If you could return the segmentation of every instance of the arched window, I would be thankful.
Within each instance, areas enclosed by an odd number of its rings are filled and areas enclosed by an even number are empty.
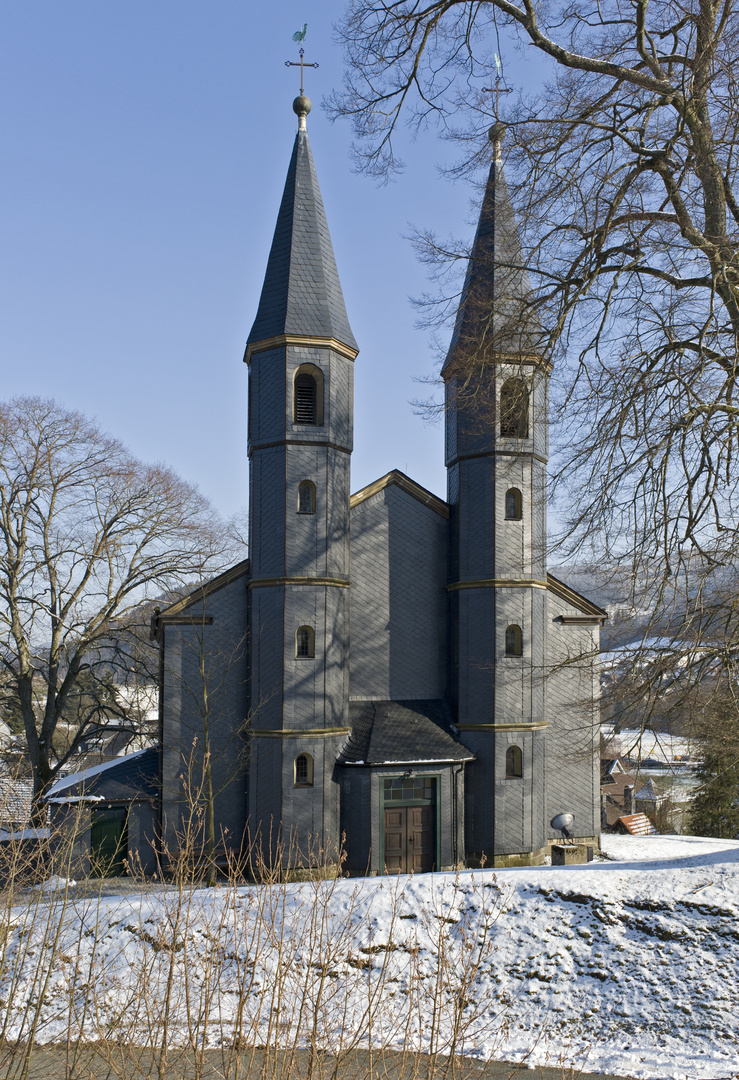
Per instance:
[[[511,488],[506,491],[505,498],[505,518],[508,520],[522,520],[522,496],[520,490],[516,488]]]
[[[521,778],[523,774],[522,767],[522,752],[519,746],[509,746],[506,752],[506,770],[505,772],[506,778]]]
[[[505,655],[510,656],[523,656],[522,632],[520,626],[513,624],[506,627],[505,638]]]
[[[313,628],[309,626],[300,626],[296,632],[296,658],[313,658],[315,654],[315,641]]]
[[[323,373],[320,368],[312,364],[305,364],[296,369],[293,386],[293,423],[303,425],[323,425],[323,416],[324,380]]]
[[[298,487],[298,505],[297,509],[299,514],[315,514],[315,499],[316,489],[314,484],[308,480],[302,480]]]
[[[506,437],[526,438],[528,434],[529,393],[522,379],[509,379],[502,385],[500,397],[500,435]]]
[[[313,786],[313,760],[311,755],[306,753],[302,753],[295,758],[294,767],[294,782],[295,786]]]

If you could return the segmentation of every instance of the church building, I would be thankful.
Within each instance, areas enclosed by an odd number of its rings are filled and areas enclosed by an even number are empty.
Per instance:
[[[308,99],[301,95],[293,104],[298,126],[261,294],[243,358],[248,366],[249,558],[157,615],[155,627],[161,650],[161,832],[167,852],[182,847],[192,808],[210,804],[219,851],[238,853],[252,843],[287,872],[344,853],[344,869],[356,874],[540,863],[560,834],[549,825],[555,814],[571,813],[573,836],[596,846],[599,829],[598,690],[596,659],[604,611],[546,572],[547,395],[550,369],[531,308],[532,294],[500,158],[501,129],[491,128],[492,163],[445,368],[447,499],[441,499],[396,470],[352,494],[353,374],[359,351],[347,315],[307,131]]]

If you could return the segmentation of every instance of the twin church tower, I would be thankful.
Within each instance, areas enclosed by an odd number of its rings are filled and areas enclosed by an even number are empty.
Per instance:
[[[540,862],[556,834],[548,823],[558,812],[574,813],[574,834],[592,842],[600,830],[596,653],[604,612],[546,571],[547,364],[540,351],[541,332],[529,314],[531,290],[500,160],[500,130],[491,128],[493,159],[443,378],[446,386],[446,502],[396,470],[351,495],[350,460],[353,443],[353,374],[358,348],[349,324],[307,132],[308,98],[294,101],[298,127],[257,312],[248,340],[249,558],[159,615],[162,662],[162,828],[169,847],[175,845],[186,814],[185,768],[201,767],[206,747],[219,847],[236,851],[257,842],[266,858],[294,869],[343,845],[348,871],[381,873]],[[187,687],[210,670],[213,684],[207,719]]]

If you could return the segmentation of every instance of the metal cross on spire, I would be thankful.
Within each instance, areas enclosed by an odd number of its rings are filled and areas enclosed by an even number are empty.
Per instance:
[[[494,96],[494,111],[495,119],[499,120],[499,97],[500,93],[512,93],[512,88],[501,86],[502,76],[502,64],[499,56],[496,52],[494,58],[496,69],[495,85],[491,87],[484,87],[482,92],[491,92]]]
[[[304,96],[304,67],[316,68],[320,67],[318,63],[309,63],[304,61],[304,49],[301,44],[299,52],[300,59],[298,62],[290,61],[285,61],[285,66],[291,67],[292,66],[300,66],[300,95]],[[302,43],[306,35],[307,29],[307,24],[303,24],[305,25],[293,35],[293,40]]]

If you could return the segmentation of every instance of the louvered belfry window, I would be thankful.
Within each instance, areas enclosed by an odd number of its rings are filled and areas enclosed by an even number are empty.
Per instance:
[[[500,434],[504,437],[528,438],[528,419],[529,397],[528,391],[522,379],[509,379],[502,386],[500,397]]]
[[[294,387],[294,423],[316,425],[316,382],[313,376],[303,372],[296,377]]]

